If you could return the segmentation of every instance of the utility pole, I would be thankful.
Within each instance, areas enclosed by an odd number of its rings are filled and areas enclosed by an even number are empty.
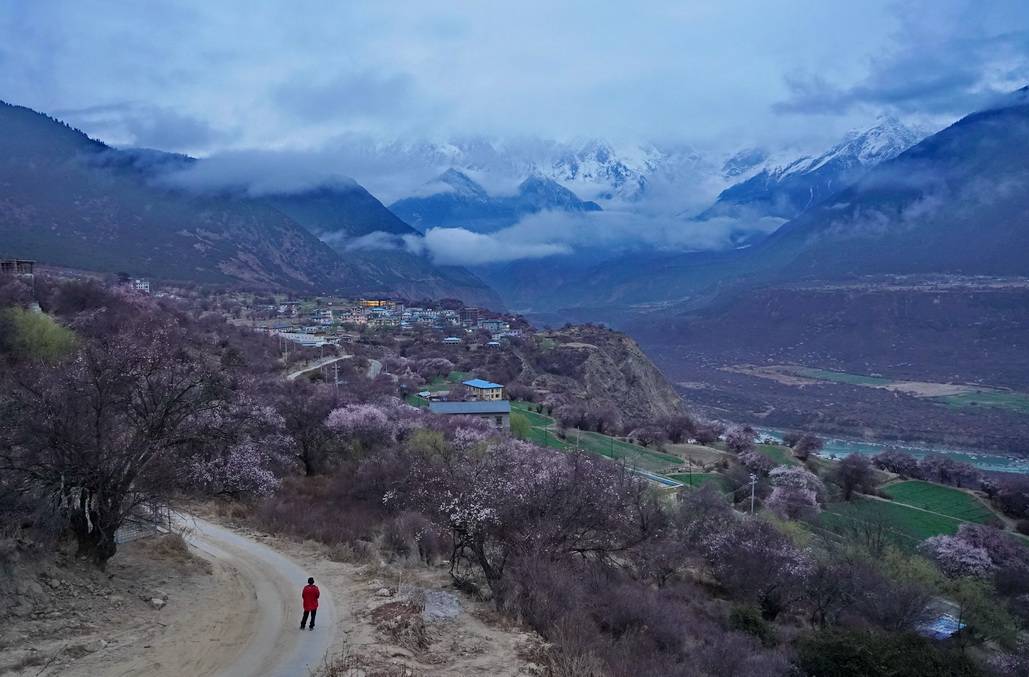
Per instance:
[[[750,474],[751,486],[751,500],[750,513],[752,516],[754,512],[755,498],[755,491],[757,478],[756,474],[752,473]]]
[[[688,468],[689,484],[690,488],[693,488],[692,473],[692,459],[688,457],[687,460],[688,464]]]

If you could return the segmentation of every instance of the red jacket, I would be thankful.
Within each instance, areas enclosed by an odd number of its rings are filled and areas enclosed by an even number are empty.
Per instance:
[[[318,600],[320,592],[317,586],[312,584],[304,586],[302,593],[303,605],[303,611],[312,611],[318,609]]]

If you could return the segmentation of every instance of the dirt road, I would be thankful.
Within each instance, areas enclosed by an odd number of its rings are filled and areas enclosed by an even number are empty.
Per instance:
[[[138,652],[140,642],[135,643],[131,657],[124,651],[110,654],[102,667],[87,661],[81,668],[101,669],[103,673],[123,677],[145,674],[151,677],[177,677],[184,675],[230,677],[293,677],[311,674],[321,665],[336,636],[337,613],[328,586],[322,585],[316,631],[299,631],[300,592],[309,574],[296,562],[260,543],[204,520],[190,516],[180,516],[177,521],[187,530],[187,540],[213,567],[214,585],[205,599],[196,600],[189,613],[176,615],[156,637],[148,638],[144,651]]]
[[[223,668],[219,675],[287,676],[309,675],[321,664],[335,636],[336,612],[330,592],[323,586],[317,618],[317,630],[300,632],[299,627],[300,592],[309,573],[295,562],[270,548],[224,528],[194,517],[186,517],[182,519],[192,532],[188,539],[194,547],[213,558],[230,564],[253,586],[254,596],[251,601],[256,608],[251,620],[252,631],[247,642],[233,662]],[[236,620],[230,612],[225,621],[230,624]]]
[[[300,369],[290,373],[285,378],[290,381],[294,380],[301,375],[307,372],[315,370],[342,360],[352,359],[354,355],[344,355],[340,356],[321,358],[310,364]]]

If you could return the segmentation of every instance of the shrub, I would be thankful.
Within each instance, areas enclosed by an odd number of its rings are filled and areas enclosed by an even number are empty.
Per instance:
[[[752,606],[733,606],[728,619],[728,627],[732,630],[742,632],[758,639],[764,646],[772,646],[775,642],[775,633],[771,626],[763,619],[759,610]]]
[[[800,640],[797,647],[797,664],[802,674],[818,677],[849,677],[856,674],[865,677],[893,677],[897,675],[908,677],[972,677],[980,673],[970,659],[962,653],[913,634],[903,633],[888,634],[868,632],[836,630],[817,632]]]

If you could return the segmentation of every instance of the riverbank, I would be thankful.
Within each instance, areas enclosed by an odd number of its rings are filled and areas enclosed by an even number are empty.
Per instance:
[[[887,450],[900,450],[916,458],[921,458],[931,455],[939,455],[953,460],[970,464],[984,471],[1029,474],[1029,459],[1016,456],[978,450],[945,448],[906,442],[885,442],[858,440],[834,437],[823,437],[824,445],[818,456],[830,459],[844,457],[854,453],[873,456]],[[755,429],[759,435],[781,442],[783,438],[783,431],[775,429],[759,427]]]

